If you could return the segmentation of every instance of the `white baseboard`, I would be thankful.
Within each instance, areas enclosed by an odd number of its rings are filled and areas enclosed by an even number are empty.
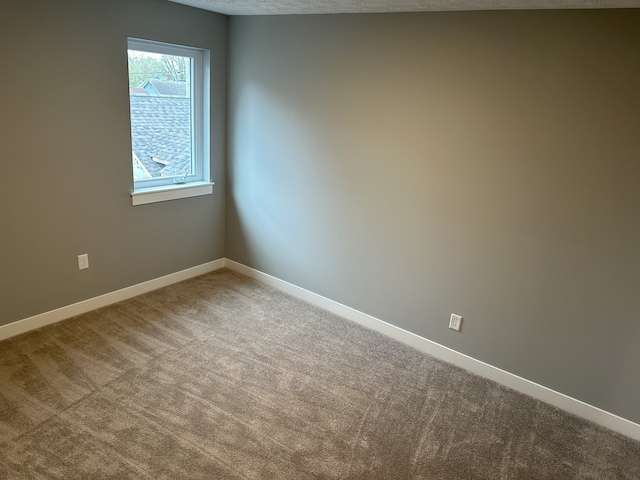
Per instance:
[[[5,325],[0,326],[0,341],[25,332],[32,330],[100,308],[182,281],[199,275],[223,268],[224,264],[224,258],[216,260],[128,287],[37,315]]]
[[[397,340],[435,357],[542,401],[575,415],[598,424],[636,440],[640,440],[640,425],[591,405],[478,360],[400,328],[329,299],[229,259],[224,258],[224,266],[246,276],[260,281],[286,293]]]

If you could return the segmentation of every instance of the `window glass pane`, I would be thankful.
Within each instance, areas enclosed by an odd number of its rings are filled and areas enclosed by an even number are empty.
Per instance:
[[[189,57],[154,53],[128,49],[133,171],[135,181],[164,177],[171,178],[178,182],[185,176],[195,174],[192,112],[193,88],[192,84],[193,72],[193,59]]]

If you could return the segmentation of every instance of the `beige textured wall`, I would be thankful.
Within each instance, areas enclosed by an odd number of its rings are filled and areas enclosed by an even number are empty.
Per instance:
[[[210,261],[224,256],[224,197],[223,188],[225,144],[226,66],[227,17],[159,0],[95,1],[55,0],[28,0],[17,2],[0,2],[0,320],[1,325]],[[131,206],[132,175],[127,78],[127,35],[203,47],[212,51],[212,175],[218,182],[215,195],[135,207]],[[89,253],[90,270],[77,271],[77,254]]]
[[[256,17],[234,17],[230,22],[230,78],[227,231],[227,256],[518,375],[640,423],[639,343],[640,339],[640,11],[459,12],[416,14]],[[446,328],[451,311],[466,317],[460,334]]]

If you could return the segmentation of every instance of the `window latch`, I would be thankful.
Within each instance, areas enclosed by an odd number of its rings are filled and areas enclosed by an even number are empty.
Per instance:
[[[183,176],[178,178],[174,178],[173,181],[174,184],[181,184],[186,183],[186,177],[188,173],[188,169],[187,171],[185,171]]]

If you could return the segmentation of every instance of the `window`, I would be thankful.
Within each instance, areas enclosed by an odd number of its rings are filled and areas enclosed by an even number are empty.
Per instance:
[[[207,73],[204,65],[208,59],[208,52],[200,49],[136,39],[128,39],[128,66],[132,155],[132,168],[134,184],[133,205],[213,193],[209,172],[208,131],[209,118]]]

